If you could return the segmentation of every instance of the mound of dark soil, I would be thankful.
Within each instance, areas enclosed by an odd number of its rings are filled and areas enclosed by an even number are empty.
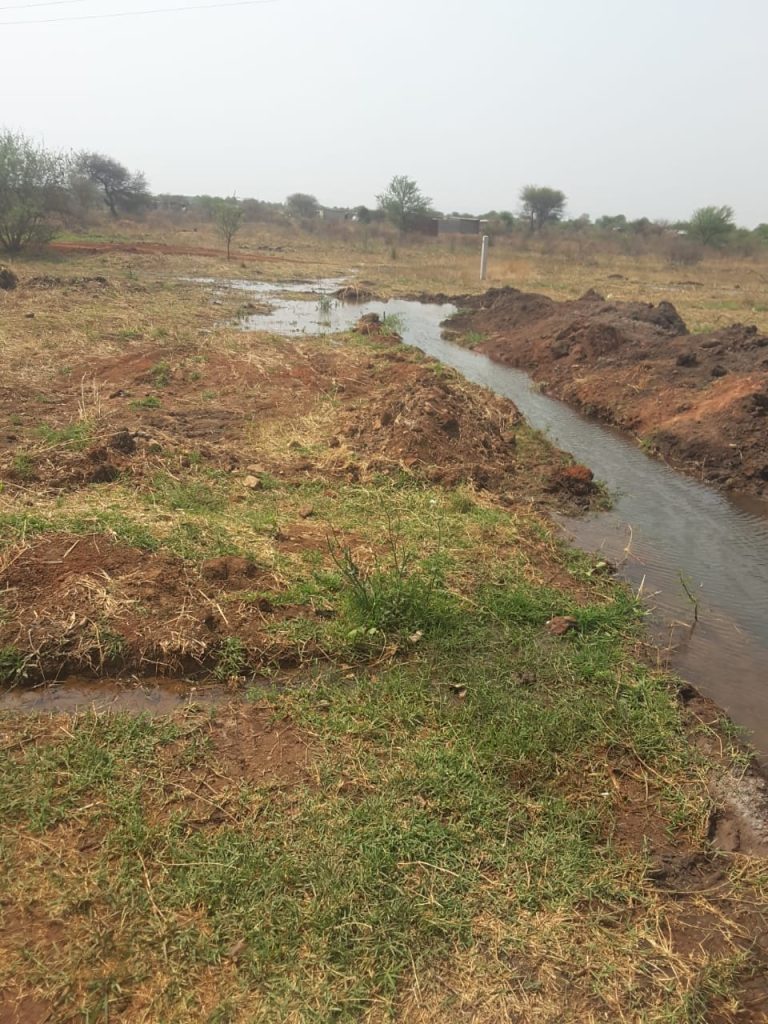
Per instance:
[[[480,488],[503,489],[506,480],[516,472],[515,427],[520,421],[519,413],[510,403],[487,392],[464,386],[459,377],[439,378],[432,369],[404,367],[399,381],[376,395],[375,400],[355,416],[345,432],[358,450],[380,453],[388,461],[410,470],[418,470],[430,480],[450,485],[469,480]]]
[[[701,478],[732,488],[763,493],[768,483],[768,434],[763,425],[768,406],[768,339],[753,326],[737,324],[709,334],[691,335],[672,303],[609,302],[592,290],[576,300],[563,302],[506,288],[454,299],[463,311],[447,323],[452,332],[480,331],[486,338],[477,348],[498,361],[529,370],[552,393],[651,442],[653,449]]]
[[[53,275],[40,275],[28,279],[25,283],[26,287],[41,290],[46,290],[64,287],[78,287],[83,288],[93,285],[101,287],[108,285],[108,279],[102,275],[92,276],[81,276],[61,277]]]
[[[363,303],[378,300],[378,296],[373,292],[362,286],[349,285],[341,288],[334,292],[333,296],[343,302],[352,304],[355,303]]]

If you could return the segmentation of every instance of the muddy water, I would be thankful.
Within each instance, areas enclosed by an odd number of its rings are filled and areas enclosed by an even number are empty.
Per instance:
[[[139,682],[108,678],[90,679],[72,677],[60,683],[43,685],[36,687],[19,687],[0,693],[0,709],[21,712],[77,713],[90,711],[101,713],[115,710],[162,715],[189,706],[210,706],[225,702],[233,696],[222,686],[195,685],[181,680],[155,679],[143,679]]]
[[[682,676],[726,710],[735,722],[746,729],[759,750],[768,756],[768,506],[760,500],[727,498],[648,457],[634,442],[537,391],[526,374],[503,366],[443,339],[440,324],[455,308],[404,301],[374,302],[353,306],[319,300],[284,300],[272,292],[272,314],[249,317],[243,328],[292,335],[341,331],[351,326],[364,312],[397,317],[404,341],[460,371],[465,377],[513,400],[530,424],[546,433],[554,443],[591,467],[615,496],[614,510],[591,518],[563,520],[563,528],[577,546],[600,553],[619,567],[620,574],[641,591],[654,616],[655,631],[666,660]],[[269,290],[260,285],[259,293],[267,298]],[[234,285],[250,291],[249,284],[238,282]],[[324,282],[317,291],[329,290]]]

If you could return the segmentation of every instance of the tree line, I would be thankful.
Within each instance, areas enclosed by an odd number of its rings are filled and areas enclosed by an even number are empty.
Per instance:
[[[101,208],[112,218],[138,216],[150,208],[187,211],[194,207],[214,224],[226,245],[229,257],[233,240],[245,221],[282,217],[306,224],[321,216],[339,215],[362,224],[384,219],[401,232],[419,230],[429,219],[442,217],[414,179],[396,174],[376,199],[375,209],[359,206],[343,211],[326,211],[313,194],[293,193],[280,205],[236,198],[152,196],[143,173],[132,171],[113,158],[96,152],[53,153],[19,132],[0,131],[0,248],[13,255],[26,246],[48,242],[62,224],[84,219],[88,212]],[[688,220],[672,223],[642,218],[631,220],[623,215],[605,215],[593,220],[587,216],[566,218],[567,195],[559,189],[531,184],[520,189],[518,211],[490,211],[482,216],[492,234],[502,234],[522,231],[534,235],[553,230],[648,235],[672,232],[705,246],[718,248],[748,236],[768,244],[768,224],[760,224],[752,233],[736,226],[732,206],[705,206],[694,211]]]

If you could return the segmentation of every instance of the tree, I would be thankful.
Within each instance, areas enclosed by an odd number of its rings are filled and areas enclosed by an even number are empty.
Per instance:
[[[376,197],[379,208],[401,231],[407,230],[414,222],[418,218],[427,214],[430,208],[431,200],[422,194],[416,182],[403,175],[395,175],[384,192]]]
[[[611,231],[623,231],[627,226],[627,219],[625,215],[620,214],[618,215],[604,215],[598,218],[595,222],[596,226],[601,229]]]
[[[213,208],[213,218],[217,230],[226,243],[227,253],[227,259],[231,259],[231,245],[233,239],[242,226],[242,221],[245,211],[243,206],[236,198],[214,200]]]
[[[319,212],[319,203],[315,196],[310,194],[298,193],[294,193],[285,199],[285,208],[288,216],[297,219],[311,219],[317,216]]]
[[[531,231],[540,231],[546,223],[559,221],[563,217],[566,200],[566,196],[562,191],[546,187],[527,185],[521,191],[520,196],[524,215],[528,221]]]
[[[132,173],[124,166],[115,160],[97,153],[81,153],[77,159],[77,168],[81,174],[101,188],[104,200],[112,216],[116,219],[121,212],[130,213],[139,211],[151,203],[151,198],[145,177],[141,172]]]
[[[64,156],[47,151],[20,133],[5,131],[0,134],[0,245],[7,253],[16,254],[29,244],[46,242],[54,235],[52,220],[64,207],[67,161]]]
[[[687,230],[690,237],[695,239],[706,245],[719,246],[725,243],[734,229],[734,210],[729,206],[708,206],[696,210],[690,219]]]

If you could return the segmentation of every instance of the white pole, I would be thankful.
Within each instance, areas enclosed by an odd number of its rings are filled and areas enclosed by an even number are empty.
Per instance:
[[[480,280],[484,281],[487,276],[489,245],[489,235],[484,235],[482,239],[480,272]]]

